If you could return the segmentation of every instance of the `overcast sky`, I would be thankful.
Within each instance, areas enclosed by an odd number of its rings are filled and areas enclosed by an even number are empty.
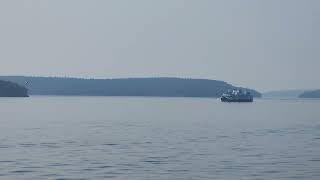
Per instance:
[[[320,0],[315,0],[48,0],[0,0],[0,75],[70,76],[77,77],[116,78],[121,77],[146,77],[169,76],[195,78],[204,78],[224,80],[234,84],[263,90],[320,88]]]

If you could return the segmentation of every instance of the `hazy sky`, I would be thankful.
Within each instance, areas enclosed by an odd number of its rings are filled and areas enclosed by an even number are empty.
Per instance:
[[[0,0],[0,75],[7,75],[72,76],[79,77],[113,78],[120,77],[145,77],[168,76],[219,79],[238,85],[255,88],[261,90],[308,88],[320,88],[320,0],[48,0]]]

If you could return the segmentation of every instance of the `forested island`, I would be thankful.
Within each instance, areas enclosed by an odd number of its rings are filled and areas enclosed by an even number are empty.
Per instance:
[[[320,98],[320,88],[319,90],[307,91],[306,91],[299,96],[301,98]]]
[[[10,82],[6,81],[0,80],[0,97],[28,97],[28,90],[24,87],[15,83]]]
[[[28,83],[29,95],[62,95],[85,96],[146,96],[169,97],[220,97],[223,93],[229,89],[239,88],[222,81],[203,79],[192,79],[170,78],[139,78],[117,79],[91,79],[69,78],[45,77],[7,76],[0,76],[0,79],[15,82],[21,85]],[[261,97],[260,93],[254,90],[245,88],[240,88],[251,92],[254,97]]]

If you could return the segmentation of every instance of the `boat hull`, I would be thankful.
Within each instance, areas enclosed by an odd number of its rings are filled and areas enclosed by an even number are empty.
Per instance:
[[[230,99],[223,97],[221,97],[221,101],[224,102],[253,102],[253,99]]]

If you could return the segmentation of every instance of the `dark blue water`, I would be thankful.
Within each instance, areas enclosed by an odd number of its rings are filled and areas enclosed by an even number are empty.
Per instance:
[[[222,103],[215,99],[179,98],[74,97],[33,97],[24,99],[14,98],[0,98],[0,179],[105,179],[134,180],[153,179],[157,180],[170,179],[176,180],[201,179],[229,179],[234,180],[247,179],[320,179],[320,101],[312,100],[258,100],[252,104],[228,103]]]

